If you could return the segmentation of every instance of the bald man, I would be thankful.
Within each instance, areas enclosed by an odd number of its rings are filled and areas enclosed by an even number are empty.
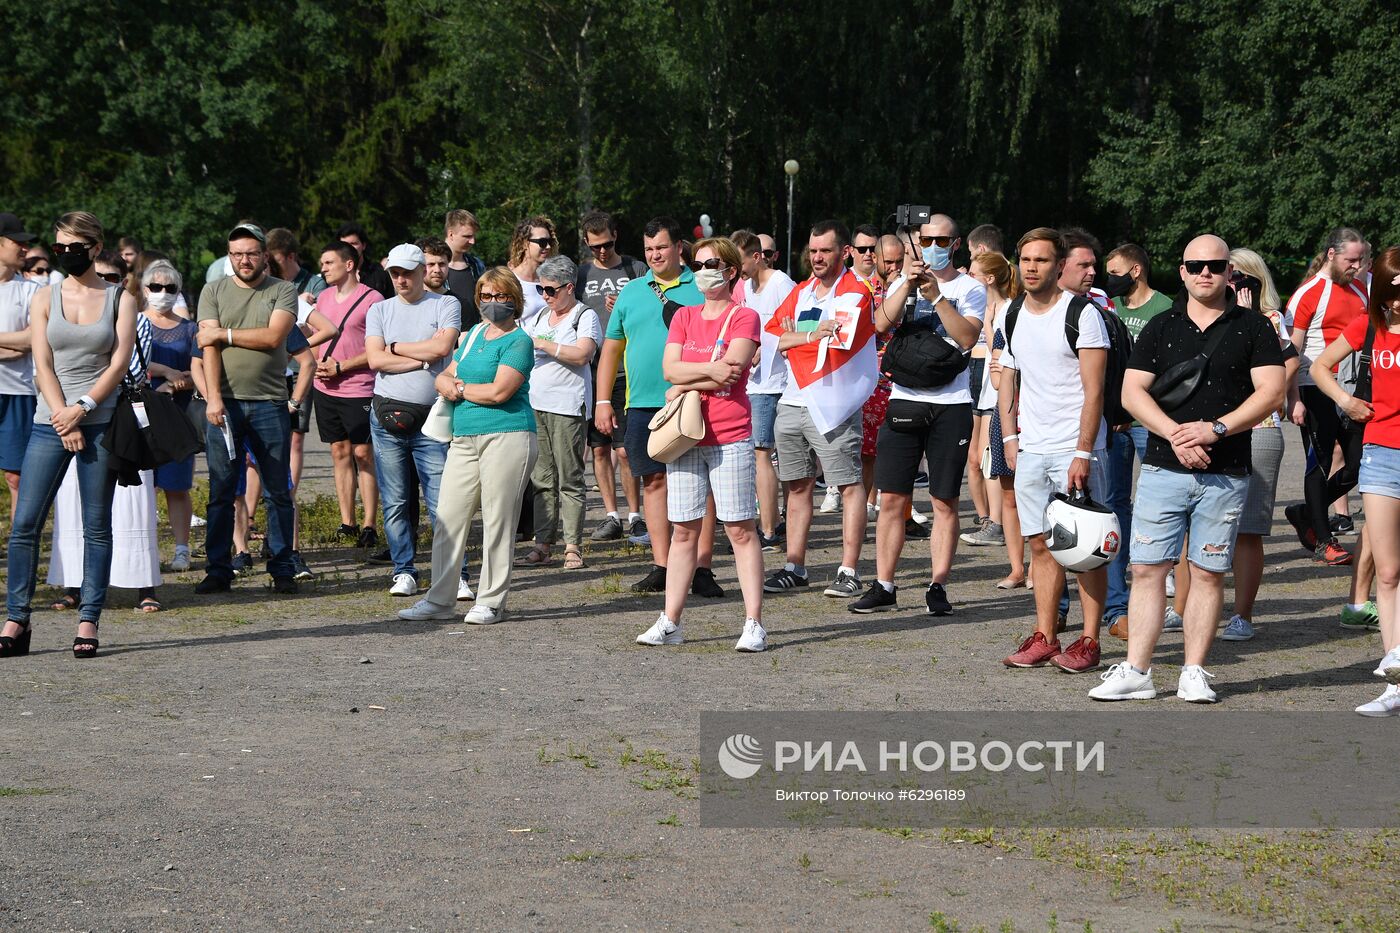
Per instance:
[[[886,290],[888,290],[891,281],[900,274],[904,263],[905,253],[905,245],[896,234],[885,234],[880,238],[879,247],[879,261],[876,272]]]
[[[1230,571],[1239,518],[1245,502],[1251,468],[1251,429],[1284,402],[1284,366],[1278,336],[1267,317],[1237,306],[1228,285],[1231,272],[1228,244],[1216,235],[1200,235],[1188,244],[1178,271],[1187,294],[1145,325],[1132,352],[1122,391],[1123,406],[1150,431],[1135,501],[1131,543],[1133,582],[1129,604],[1128,655],[1088,695],[1097,700],[1151,699],[1157,695],[1151,675],[1152,654],[1164,623],[1166,577],[1188,541],[1191,582],[1184,618],[1185,664],[1179,676],[1177,696],[1192,703],[1213,703],[1217,697],[1204,666],[1222,608],[1224,576]],[[1205,360],[1194,392],[1160,390],[1156,399],[1148,389],[1161,374],[1195,359]]]

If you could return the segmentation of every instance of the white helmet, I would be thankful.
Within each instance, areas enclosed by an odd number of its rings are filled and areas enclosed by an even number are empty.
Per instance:
[[[1067,571],[1080,572],[1089,571],[1104,566],[1114,559],[1121,547],[1121,528],[1116,514],[1110,509],[1095,502],[1084,492],[1076,490],[1070,495],[1056,494],[1045,512],[1045,542],[1052,555]]]

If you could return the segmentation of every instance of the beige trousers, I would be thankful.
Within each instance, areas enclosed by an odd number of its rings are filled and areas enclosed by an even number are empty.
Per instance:
[[[514,431],[494,434],[454,437],[449,445],[439,491],[432,547],[432,584],[425,597],[434,606],[455,606],[459,574],[471,521],[481,512],[483,530],[482,559],[475,604],[502,609],[510,587],[516,529],[525,486],[538,454],[537,435],[531,431]]]

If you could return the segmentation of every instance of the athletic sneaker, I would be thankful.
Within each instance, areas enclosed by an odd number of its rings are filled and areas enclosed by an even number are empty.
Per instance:
[[[628,536],[627,540],[629,544],[646,547],[650,545],[651,539],[649,532],[645,532],[637,536]],[[523,537],[518,540],[525,540]]]
[[[1359,609],[1355,609],[1348,605],[1344,605],[1341,611],[1340,620],[1341,628],[1362,631],[1379,631],[1379,616],[1377,604],[1373,601],[1368,601]]]
[[[1352,555],[1334,540],[1318,546],[1314,553],[1314,560],[1330,566],[1349,566],[1352,562]]]
[[[925,598],[928,614],[936,616],[945,616],[951,614],[952,606],[947,597],[945,586],[939,583],[931,582],[926,590]]]
[[[841,495],[839,489],[834,486],[828,486],[819,510],[822,513],[828,514],[837,512],[841,507]]]
[[[486,625],[499,623],[505,619],[505,611],[499,608],[495,609],[479,604],[469,609],[464,618],[464,622],[468,624],[481,625]]]
[[[1298,503],[1285,508],[1285,517],[1294,529],[1302,547],[1310,553],[1315,552],[1319,543],[1315,532],[1306,517],[1306,506],[1302,503]]]
[[[877,581],[872,583],[861,597],[847,606],[849,612],[860,614],[868,614],[897,608],[897,598],[896,593],[887,590]]]
[[[1099,643],[1094,639],[1087,636],[1081,636],[1061,653],[1051,658],[1051,664],[1068,673],[1083,673],[1098,669],[1101,665]]]
[[[906,521],[906,539],[928,540],[931,536],[931,531],[927,525],[919,524],[915,519],[911,518]]]
[[[1219,637],[1222,641],[1247,641],[1254,637],[1255,633],[1250,622],[1236,613],[1230,619],[1226,627]]]
[[[911,508],[911,520],[920,525],[926,526],[930,524],[931,520],[926,515],[916,508]]]
[[[1213,703],[1217,701],[1217,694],[1208,685],[1208,680],[1215,677],[1198,665],[1188,665],[1182,668],[1178,683],[1177,696],[1189,702],[1196,703]]]
[[[926,488],[929,482],[928,473],[925,471],[917,471],[912,485],[916,488]]]
[[[774,572],[764,583],[763,588],[764,592],[779,593],[799,588],[805,588],[809,586],[809,577],[799,575],[785,567]]]
[[[850,598],[856,596],[861,592],[862,584],[859,577],[843,571],[838,571],[836,578],[824,591],[825,596],[836,598]]]
[[[1381,695],[1374,700],[1355,708],[1355,712],[1368,717],[1381,718],[1400,714],[1400,685],[1390,685]]]
[[[785,522],[780,522],[775,526],[773,536],[768,536],[759,531],[761,550],[767,552],[777,552],[785,550],[786,539],[785,534],[786,530]]]
[[[643,517],[640,516],[630,521],[627,527],[627,535],[629,539],[646,537],[648,543],[650,540],[647,525]]]
[[[335,537],[346,540],[355,540],[360,533],[358,527],[352,524],[348,524],[342,523],[337,530]]]
[[[191,527],[196,528],[207,527],[208,521],[204,518],[197,515],[191,515]]]
[[[191,561],[190,548],[186,545],[176,545],[175,554],[170,563],[170,568],[172,572],[179,573],[190,571],[192,565]]]
[[[1054,642],[1047,642],[1043,634],[1037,631],[1021,643],[1016,652],[1004,659],[1003,663],[1008,667],[1025,668],[1041,667],[1062,651],[1057,637]]]
[[[1116,701],[1140,699],[1154,699],[1157,695],[1151,676],[1151,669],[1143,673],[1136,672],[1128,662],[1121,662],[1113,665],[1100,675],[1101,683],[1090,690],[1088,694],[1091,699],[1102,701]]]
[[[672,622],[662,612],[650,628],[637,637],[636,642],[643,645],[655,646],[670,645],[679,645],[683,643],[683,635],[679,624]]]
[[[459,581],[456,598],[459,601],[468,601],[475,600],[476,596],[467,579],[459,579]]]
[[[867,503],[866,509],[867,521],[869,523],[875,523],[878,519],[878,509],[875,505]]]
[[[394,563],[390,550],[386,547],[367,556],[367,562],[375,564],[390,564]]]
[[[1373,674],[1378,677],[1385,678],[1387,669],[1391,669],[1400,664],[1400,645],[1389,651],[1383,656]]]
[[[367,549],[376,548],[378,543],[378,537],[376,529],[372,526],[367,526],[362,528],[359,532],[356,544],[356,548]]]
[[[1162,632],[1182,632],[1184,629],[1184,621],[1181,615],[1175,611],[1173,607],[1168,607],[1165,612],[1163,628]]]
[[[609,541],[618,540],[623,537],[623,530],[620,518],[609,514],[591,534],[591,540],[598,541]]]
[[[402,597],[410,597],[416,595],[418,590],[418,582],[412,573],[401,572],[394,575],[389,592],[391,596]]]
[[[725,594],[723,589],[717,582],[711,569],[704,567],[697,567],[693,574],[691,593],[704,598],[722,598]]]
[[[1329,518],[1329,528],[1334,536],[1351,536],[1357,533],[1352,517],[1348,514],[1332,513]]]
[[[735,650],[739,652],[763,652],[766,648],[766,632],[760,623],[749,617],[745,622],[743,631],[735,646]]]
[[[455,620],[459,617],[453,607],[440,607],[423,598],[407,609],[401,610],[397,614],[400,619],[411,621],[428,621]]]
[[[666,582],[666,568],[654,565],[652,570],[640,581],[632,585],[631,590],[635,593],[664,593]]]
[[[299,551],[293,550],[291,554],[291,559],[293,570],[293,578],[299,581],[306,581],[314,578],[314,574],[309,567]]]
[[[232,559],[231,564],[232,570],[235,575],[244,575],[253,572],[253,563],[250,552],[244,552],[238,552]]]
[[[1005,544],[1004,532],[1002,526],[987,519],[977,530],[960,535],[960,540],[970,546],[1000,546]]]
[[[1171,568],[1168,573],[1165,585],[1165,594],[1168,599],[1174,598],[1176,594],[1176,588],[1175,569]]]

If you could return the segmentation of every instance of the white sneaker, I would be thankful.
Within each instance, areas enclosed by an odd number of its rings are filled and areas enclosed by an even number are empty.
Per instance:
[[[411,574],[404,571],[394,575],[389,592],[391,596],[402,597],[410,597],[416,595],[418,591],[418,580]]]
[[[834,513],[841,509],[841,495],[839,489],[834,486],[828,486],[820,508],[820,512],[825,513]]]
[[[1168,607],[1165,612],[1163,628],[1162,632],[1182,632],[1184,629],[1184,621],[1181,615],[1175,611],[1173,607]]]
[[[1376,699],[1358,707],[1354,710],[1363,716],[1381,718],[1400,714],[1400,685],[1392,684]]]
[[[1377,667],[1373,672],[1375,676],[1388,679],[1387,675],[1387,671],[1400,667],[1400,645],[1397,646],[1384,654]]]
[[[1101,684],[1090,690],[1088,695],[1092,699],[1104,701],[1115,701],[1137,699],[1154,699],[1157,695],[1151,676],[1151,669],[1144,673],[1137,673],[1128,662],[1121,662],[1113,665],[1100,675]]]
[[[679,624],[672,622],[662,612],[651,627],[637,637],[636,642],[640,644],[653,646],[672,645],[679,645],[683,643],[683,636]]]
[[[916,508],[911,509],[911,517],[918,525],[927,525],[930,523],[930,519]]]
[[[397,612],[398,618],[410,621],[424,621],[455,620],[458,616],[452,607],[440,607],[425,599],[417,601],[412,607]]]
[[[1198,703],[1213,703],[1217,701],[1217,694],[1208,686],[1208,680],[1215,677],[1198,665],[1186,665],[1182,670],[1179,679],[1177,696],[1189,702]]]
[[[459,601],[468,600],[466,601],[475,600],[475,594],[468,581],[459,579],[459,581],[456,598]]]
[[[761,623],[749,617],[745,622],[743,631],[735,646],[735,650],[741,652],[763,652],[766,648],[766,632]]]
[[[190,553],[190,549],[186,546],[177,546],[175,552],[174,556],[170,563],[170,568],[172,572],[180,573],[189,571],[192,565]]]
[[[191,527],[194,528],[206,527],[208,523],[203,517],[196,515],[191,515]]]
[[[872,523],[878,521],[878,509],[876,505],[870,504],[868,502],[866,509],[867,521]]]
[[[495,624],[504,620],[505,614],[504,609],[495,609],[482,605],[476,605],[467,612],[464,620],[466,624],[483,625]]]
[[[1174,598],[1176,594],[1176,585],[1175,572],[1174,568],[1169,571],[1166,579],[1165,592],[1166,597],[1170,599]]]

